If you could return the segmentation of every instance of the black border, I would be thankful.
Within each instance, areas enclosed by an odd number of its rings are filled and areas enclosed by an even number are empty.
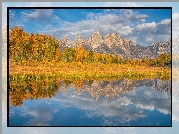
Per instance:
[[[9,86],[10,88],[9,83],[9,10],[7,7],[7,127],[9,127]]]
[[[169,126],[9,126],[9,10],[12,9],[170,9],[171,11],[171,62],[172,60],[172,7],[7,7],[7,127],[172,127],[172,61],[171,64],[171,125]]]

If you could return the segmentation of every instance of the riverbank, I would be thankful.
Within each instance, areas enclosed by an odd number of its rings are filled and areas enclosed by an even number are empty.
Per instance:
[[[9,68],[9,75],[11,76],[20,75],[24,75],[24,77],[27,75],[32,75],[48,77],[52,77],[57,78],[63,80],[78,80],[93,79],[97,80],[106,79],[110,80],[113,79],[126,78],[130,79],[149,78],[157,78],[155,77],[168,79],[171,75],[171,69],[167,67],[156,67],[140,66],[126,65],[128,64],[123,65],[115,64],[105,64],[89,63],[71,62],[73,63],[60,62],[57,64],[50,64],[48,65],[40,64],[37,66],[27,66],[11,65]]]

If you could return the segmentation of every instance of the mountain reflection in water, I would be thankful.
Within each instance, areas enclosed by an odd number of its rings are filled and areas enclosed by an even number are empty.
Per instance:
[[[51,80],[47,81],[44,80],[27,82],[26,83],[18,82],[10,82],[10,87],[9,91],[10,99],[10,125],[21,126],[38,126],[36,125],[45,126],[96,126],[123,126],[127,125],[131,126],[148,126],[152,125],[157,126],[170,126],[171,120],[171,79],[164,81],[160,79],[156,78],[153,80],[149,79],[133,80],[129,81],[124,78],[123,79],[110,81],[103,81],[87,80],[71,81],[69,80],[63,81],[56,79]],[[40,112],[44,113],[44,116],[50,114],[49,120],[43,120],[37,118],[43,118]],[[26,124],[20,123],[15,123],[15,118],[17,116]],[[78,115],[80,117],[76,120],[80,123],[72,122],[66,122],[72,118],[77,118]],[[150,119],[153,114],[158,115],[158,120],[153,119],[152,124]],[[34,119],[35,120],[30,120],[29,113],[36,113]],[[18,113],[20,109],[23,116]],[[60,119],[56,122],[55,118]],[[28,113],[26,110],[32,111]],[[28,119],[29,117],[29,121],[24,121]],[[96,119],[100,121],[95,122]],[[54,114],[52,109],[54,109]],[[149,120],[151,124],[148,123]]]
[[[10,83],[10,91],[9,89],[10,95],[10,101],[13,106],[18,106],[22,105],[24,100],[32,99],[37,99],[49,97],[50,98],[56,95],[58,91],[61,91],[62,93],[66,93],[69,88],[70,88],[74,89],[77,94],[80,95],[83,91],[87,91],[93,98],[93,99],[97,101],[100,96],[115,98],[121,94],[124,94],[133,90],[137,87],[146,86],[153,90],[158,90],[162,92],[167,92],[171,93],[171,79],[167,80],[168,81],[163,81],[157,78],[153,80],[149,79],[146,79],[129,81],[124,78],[116,81],[96,81],[92,80],[84,81],[83,80],[77,81],[73,83],[73,81],[64,81],[56,80],[48,81],[30,82],[27,84],[16,83],[14,84]]]

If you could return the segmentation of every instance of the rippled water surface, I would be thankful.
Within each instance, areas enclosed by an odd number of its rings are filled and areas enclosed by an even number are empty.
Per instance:
[[[112,81],[97,81],[93,80],[72,82],[73,81],[64,81],[56,80],[44,81],[21,83],[10,83],[9,96],[9,125],[12,126],[171,126],[171,80],[164,81],[157,78],[153,80],[147,79],[137,80],[133,80],[129,81],[123,78],[123,79]]]

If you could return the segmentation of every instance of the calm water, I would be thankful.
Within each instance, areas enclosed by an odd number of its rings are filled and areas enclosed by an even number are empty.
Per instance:
[[[11,84],[10,89],[9,114],[9,125],[12,126],[171,126],[171,80],[163,81],[157,78],[153,80],[148,79],[128,81],[125,79],[121,79],[117,81],[79,81],[75,83],[68,81],[62,82],[64,81],[57,80],[45,82],[39,82],[35,83],[31,82],[24,84],[21,83]]]

